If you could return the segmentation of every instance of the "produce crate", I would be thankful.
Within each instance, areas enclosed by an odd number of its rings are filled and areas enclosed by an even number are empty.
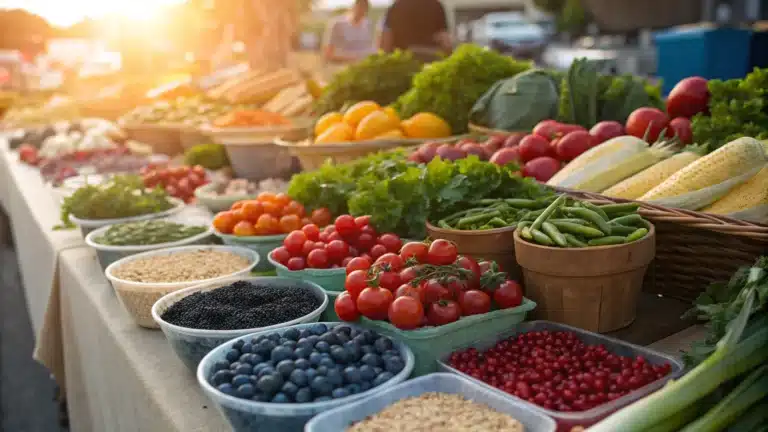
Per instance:
[[[672,209],[644,202],[639,202],[641,215],[654,224],[656,231],[656,256],[649,267],[644,280],[644,291],[682,300],[691,303],[710,283],[728,281],[732,274],[741,266],[750,265],[760,256],[768,253],[768,225],[739,220],[728,217],[681,209]],[[599,204],[630,202],[629,200],[610,198],[598,194],[560,189],[572,196]]]

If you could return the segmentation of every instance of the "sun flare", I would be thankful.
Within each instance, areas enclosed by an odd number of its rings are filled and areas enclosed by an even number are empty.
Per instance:
[[[70,0],[64,1],[52,0],[35,1],[24,2],[24,7],[48,20],[54,25],[65,26],[71,25],[86,18],[99,18],[107,16],[117,16],[136,21],[147,21],[157,17],[164,7],[175,4],[183,3],[185,0],[139,0],[119,1],[97,0]]]

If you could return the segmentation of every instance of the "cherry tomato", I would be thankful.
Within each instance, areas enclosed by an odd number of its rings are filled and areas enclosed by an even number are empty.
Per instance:
[[[286,264],[286,266],[289,270],[293,271],[297,271],[302,270],[306,268],[306,262],[304,258],[300,257],[291,257]]]
[[[472,271],[472,275],[468,280],[467,278],[467,283],[470,289],[479,289],[480,285],[481,269],[478,263],[473,258],[466,256],[461,256],[457,257],[456,264],[460,267]]]
[[[301,229],[301,224],[300,219],[297,215],[291,214],[283,216],[279,219],[279,225],[281,232],[285,233],[289,233],[293,231]]]
[[[328,243],[332,242],[333,241],[344,241],[344,239],[341,234],[337,233],[339,232],[333,231],[335,232],[331,232],[328,236]]]
[[[307,263],[310,268],[316,268],[321,269],[329,267],[329,259],[328,252],[323,249],[313,249],[307,256]]]
[[[378,244],[375,244],[370,250],[370,255],[375,259],[377,259],[383,255],[387,253],[387,249],[382,245]]]
[[[348,274],[345,280],[345,290],[350,293],[355,301],[359,295],[368,285],[368,278],[366,270],[354,270]]]
[[[337,231],[334,225],[327,225],[323,230],[323,232],[330,234]]]
[[[174,197],[179,194],[177,188],[173,185],[166,185],[165,188],[164,188],[167,194]]]
[[[255,201],[248,201],[244,202],[240,208],[246,220],[250,221],[255,223],[264,212],[261,202]]]
[[[378,286],[394,292],[402,283],[398,272],[385,271],[378,274]]]
[[[267,201],[263,201],[262,206],[264,213],[269,214],[276,217],[280,217],[282,214],[282,208],[273,202]]]
[[[196,165],[192,167],[192,172],[200,176],[206,177],[206,173],[205,168],[200,165]]]
[[[377,320],[386,320],[388,316],[388,309],[394,298],[392,292],[386,289],[378,287],[366,287],[359,295],[356,301],[358,311],[364,316],[370,319]]]
[[[666,136],[670,138],[675,137],[679,139],[681,143],[686,144],[692,143],[693,139],[691,127],[691,122],[689,119],[682,117],[678,117],[670,121],[668,128],[666,132]]]
[[[429,247],[427,244],[420,242],[408,242],[401,248],[400,253],[401,258],[406,261],[412,258],[416,260],[417,262],[422,263],[426,262]]]
[[[501,309],[516,307],[522,303],[523,299],[522,287],[516,281],[508,280],[504,282],[497,288],[493,292],[493,299]]]
[[[268,214],[262,214],[257,221],[255,227],[260,235],[277,234],[280,230],[279,224],[279,220],[273,216]]]
[[[346,272],[348,276],[352,271],[358,270],[367,271],[371,266],[371,262],[368,258],[364,257],[353,257],[346,265]]]
[[[349,245],[342,240],[334,240],[327,243],[326,249],[329,258],[331,262],[340,263],[343,259],[349,255]]]
[[[271,192],[265,191],[258,194],[257,199],[258,200],[262,202],[274,202],[275,200],[275,194]]]
[[[331,222],[331,215],[330,211],[326,208],[320,208],[313,211],[310,218],[314,224],[320,227],[328,226]]]
[[[428,250],[427,263],[434,265],[448,265],[454,263],[459,255],[455,244],[447,240],[441,239],[437,239],[430,244]]]
[[[271,252],[271,258],[277,262],[285,265],[291,257],[290,253],[284,246],[280,246]]]
[[[242,220],[235,225],[233,229],[233,234],[237,236],[251,236],[255,235],[254,227],[251,223],[246,220]]]
[[[361,233],[358,237],[355,243],[360,250],[367,251],[371,250],[372,247],[376,245],[376,240],[374,236],[369,233]]]
[[[396,272],[398,272],[402,270],[404,266],[404,262],[400,256],[394,253],[389,252],[384,254],[377,258],[374,264],[378,264],[379,265],[386,270],[390,270]]]
[[[408,267],[403,269],[400,273],[400,278],[402,283],[408,283],[415,279],[418,275],[419,268],[417,266]]]
[[[389,252],[397,254],[400,250],[402,246],[402,241],[399,236],[390,233],[386,233],[381,235],[378,239],[378,243],[386,247]]]
[[[249,201],[250,200],[243,200],[235,202],[231,207],[230,210],[236,210],[241,208],[245,203]]]
[[[237,222],[234,217],[233,213],[230,211],[219,212],[214,218],[213,221],[213,225],[215,229],[219,232],[224,234],[228,234],[232,233],[233,228]]]
[[[292,201],[291,199],[287,194],[283,193],[280,193],[276,194],[273,201],[278,207],[282,208],[286,206]]]
[[[320,231],[317,225],[311,224],[307,224],[300,229],[304,232],[308,239],[315,241],[319,241],[319,237]]]
[[[287,235],[283,242],[283,246],[294,256],[300,254],[304,245],[304,243],[308,240],[306,234],[302,231],[293,231]]]
[[[481,275],[491,270],[500,272],[504,270],[494,261],[483,260],[478,263],[480,270]]]
[[[305,210],[303,205],[296,201],[290,201],[287,205],[282,208],[282,215],[292,214],[298,216],[299,218],[303,218],[305,214]]]
[[[450,300],[440,300],[440,301],[433,303],[428,307],[427,318],[428,323],[433,326],[439,326],[448,324],[457,321],[461,315],[460,307],[457,302]]]
[[[459,300],[459,305],[464,316],[483,314],[489,312],[491,307],[491,299],[489,295],[482,291],[478,290],[469,290],[462,294]]]
[[[409,296],[415,298],[424,304],[424,291],[420,285],[415,286],[407,283],[403,283],[395,292],[395,297]]]
[[[457,299],[462,293],[470,289],[468,281],[463,280],[453,276],[452,276],[440,281],[445,288],[451,293],[453,299]]]
[[[329,233],[322,231],[324,232],[320,232],[318,236],[319,241],[326,243],[329,241]]]
[[[334,303],[334,309],[338,317],[343,321],[356,321],[359,319],[360,315],[355,302],[349,292],[342,292],[337,297]]]
[[[450,300],[454,298],[452,292],[436,279],[429,279],[423,283],[423,294],[425,303],[430,304],[442,300]]]
[[[315,242],[311,240],[307,240],[304,244],[302,248],[301,255],[305,257],[309,255],[310,252],[316,249],[324,249],[323,244],[319,242]]]
[[[359,229],[360,234],[365,233],[369,234],[375,238],[377,234],[376,230],[370,225],[366,225]]]
[[[395,299],[390,305],[388,311],[388,317],[390,322],[396,327],[403,330],[408,330],[418,328],[422,323],[424,316],[424,312],[423,307],[420,301],[410,296],[404,296]]]
[[[358,228],[362,228],[362,227],[370,224],[371,215],[365,215],[363,216],[359,216],[355,218],[355,223]]]
[[[342,215],[337,217],[334,224],[337,232],[343,237],[351,237],[357,234],[358,228],[355,223],[355,219],[350,215]]]

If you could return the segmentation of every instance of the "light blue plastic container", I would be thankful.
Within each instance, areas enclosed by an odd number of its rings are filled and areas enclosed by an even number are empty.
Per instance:
[[[283,245],[283,241],[287,236],[287,234],[264,236],[250,236],[246,237],[224,234],[214,229],[213,234],[222,240],[222,242],[227,245],[246,247],[257,252],[262,257],[268,256],[273,250]],[[274,270],[271,258],[268,260],[263,260],[258,264],[254,270],[258,272],[262,272]]]
[[[550,432],[555,431],[556,425],[554,421],[539,411],[503,397],[495,392],[490,391],[464,378],[455,375],[443,373],[435,373],[408,381],[360,401],[337,408],[319,415],[313,419],[306,425],[305,432],[339,432],[344,431],[353,424],[377,413],[394,403],[405,398],[415,397],[428,392],[458,394],[474,402],[485,405],[495,410],[509,415],[522,423],[526,432]]]
[[[293,271],[272,259],[271,254],[266,255],[270,265],[274,267],[278,276],[294,279],[303,280],[308,280],[321,286],[327,291],[341,292],[345,290],[344,286],[346,277],[346,269],[343,267],[332,269],[316,269],[308,268],[303,270]]]

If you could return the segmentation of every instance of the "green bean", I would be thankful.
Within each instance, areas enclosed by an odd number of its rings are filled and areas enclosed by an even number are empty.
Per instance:
[[[567,241],[569,246],[574,247],[580,248],[587,247],[587,243],[586,243],[582,241],[572,234],[568,233],[563,234],[563,235]]]
[[[504,202],[515,208],[534,209],[539,209],[543,206],[539,202],[535,200],[525,199],[505,199]]]
[[[495,210],[470,216],[465,217],[459,220],[457,224],[458,227],[461,228],[466,226],[483,222],[486,222],[492,218],[501,216],[501,211]]]
[[[557,227],[560,231],[565,233],[569,233],[582,236],[589,238],[599,238],[604,236],[603,232],[595,228],[588,226],[566,222],[561,222],[551,221],[551,223]]]
[[[611,220],[610,223],[628,226],[644,226],[645,222],[643,218],[638,214],[629,215],[620,217]]]
[[[533,241],[533,237],[530,228],[530,226],[527,226],[523,227],[520,233],[520,236],[525,239],[531,241]]]
[[[646,228],[639,228],[625,238],[627,243],[628,243],[636,241],[641,239],[645,237],[648,233],[648,229]]]
[[[547,209],[541,209],[539,210],[531,211],[525,214],[520,220],[533,221]]]
[[[473,205],[483,205],[485,206],[499,203],[505,201],[502,199],[481,199],[472,202]]]
[[[605,237],[588,240],[588,246],[602,246],[611,245],[624,244],[626,239],[625,237],[619,236],[607,236]]]
[[[608,204],[599,206],[605,213],[614,217],[619,213],[636,213],[640,206],[636,203],[619,203],[617,204]]]
[[[486,210],[483,208],[469,208],[471,209],[467,209],[453,213],[453,214],[449,215],[442,219],[443,220],[447,222],[453,221],[457,221],[462,217],[472,213],[473,211],[480,210]]]
[[[550,237],[554,243],[561,247],[567,247],[568,245],[566,238],[564,236],[552,223],[545,221],[542,225],[542,231]]]
[[[520,230],[530,226],[532,222],[528,221],[523,221],[518,223],[517,222],[516,228]]]
[[[604,220],[600,215],[593,211],[586,208],[576,207],[567,207],[563,210],[572,216],[575,216],[583,219],[593,224],[602,232],[606,235],[610,235],[610,227],[607,221]]]
[[[557,208],[559,208],[566,199],[566,196],[563,194],[554,201],[536,218],[531,226],[531,230],[538,230],[541,226],[543,222],[550,218]]]
[[[611,235],[618,236],[626,236],[631,234],[636,231],[636,228],[632,227],[628,227],[623,225],[611,223]]]
[[[582,201],[581,204],[584,208],[591,210],[601,216],[605,221],[609,221],[610,217],[606,214],[606,212],[599,207],[587,201]]]
[[[493,226],[499,227],[499,228],[508,226],[508,223],[504,220],[498,217],[493,217],[488,223],[488,225]]]
[[[533,228],[528,228],[530,231],[534,241],[539,244],[547,246],[553,246],[554,244],[553,240],[543,232],[537,229]]]
[[[577,224],[582,225],[588,225],[588,222],[585,221],[581,219],[575,218],[558,218],[556,219],[549,219],[549,222],[564,222]]]
[[[454,228],[450,225],[444,220],[440,220],[439,222],[438,220],[438,227],[446,229],[452,229]]]

